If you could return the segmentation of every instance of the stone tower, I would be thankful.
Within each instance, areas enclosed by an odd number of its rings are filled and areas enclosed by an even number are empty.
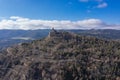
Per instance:
[[[50,32],[49,33],[49,37],[61,37],[62,35],[62,33],[58,31],[53,28],[52,28]]]

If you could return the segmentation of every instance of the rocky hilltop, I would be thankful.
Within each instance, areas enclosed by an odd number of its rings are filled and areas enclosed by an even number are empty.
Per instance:
[[[45,38],[39,40],[35,40],[30,43],[23,43],[19,44],[16,46],[10,47],[4,51],[1,52],[0,57],[0,80],[120,80],[120,43],[115,41],[109,41],[93,37],[77,35],[73,33],[61,31],[57,31],[53,29],[52,29],[48,36]]]

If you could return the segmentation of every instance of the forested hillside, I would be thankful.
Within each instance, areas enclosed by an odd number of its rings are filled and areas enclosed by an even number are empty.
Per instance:
[[[51,30],[51,31],[47,37],[39,40],[35,40],[30,43],[22,43],[12,47],[7,48],[7,50],[2,52],[0,55],[0,80],[120,80],[120,43],[115,41],[110,41],[93,37],[87,36],[83,36],[75,34],[74,33],[61,31]]]

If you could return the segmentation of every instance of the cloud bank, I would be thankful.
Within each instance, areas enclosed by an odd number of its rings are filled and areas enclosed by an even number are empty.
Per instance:
[[[108,24],[99,19],[88,19],[76,21],[64,20],[59,20],[61,21],[57,20],[39,20],[26,18],[15,16],[11,16],[10,18],[1,20],[0,23],[0,29],[18,29],[29,30],[44,29],[50,29],[54,27],[56,29],[120,29],[120,25],[114,24]]]

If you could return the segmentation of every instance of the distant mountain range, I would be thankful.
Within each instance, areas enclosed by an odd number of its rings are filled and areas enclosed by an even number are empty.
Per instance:
[[[35,39],[39,39],[44,37],[47,36],[50,30],[46,29],[42,30],[0,30],[0,47],[5,47],[9,46],[23,42],[28,42]]]
[[[94,30],[96,29],[92,29],[90,30],[69,30],[69,31],[79,34],[83,35],[92,36],[100,38],[109,39],[117,40],[120,39],[120,30],[106,29],[102,29]]]
[[[42,29],[38,30],[0,30],[0,47],[5,47],[9,46],[23,42],[28,42],[35,39],[40,39],[47,36],[50,31],[50,29]],[[62,30],[64,31],[68,31],[82,35],[93,36],[100,38],[108,39],[119,40],[120,38],[120,30],[114,30],[110,29],[102,30],[97,30],[93,29],[89,30],[74,30],[70,29],[72,30]]]

